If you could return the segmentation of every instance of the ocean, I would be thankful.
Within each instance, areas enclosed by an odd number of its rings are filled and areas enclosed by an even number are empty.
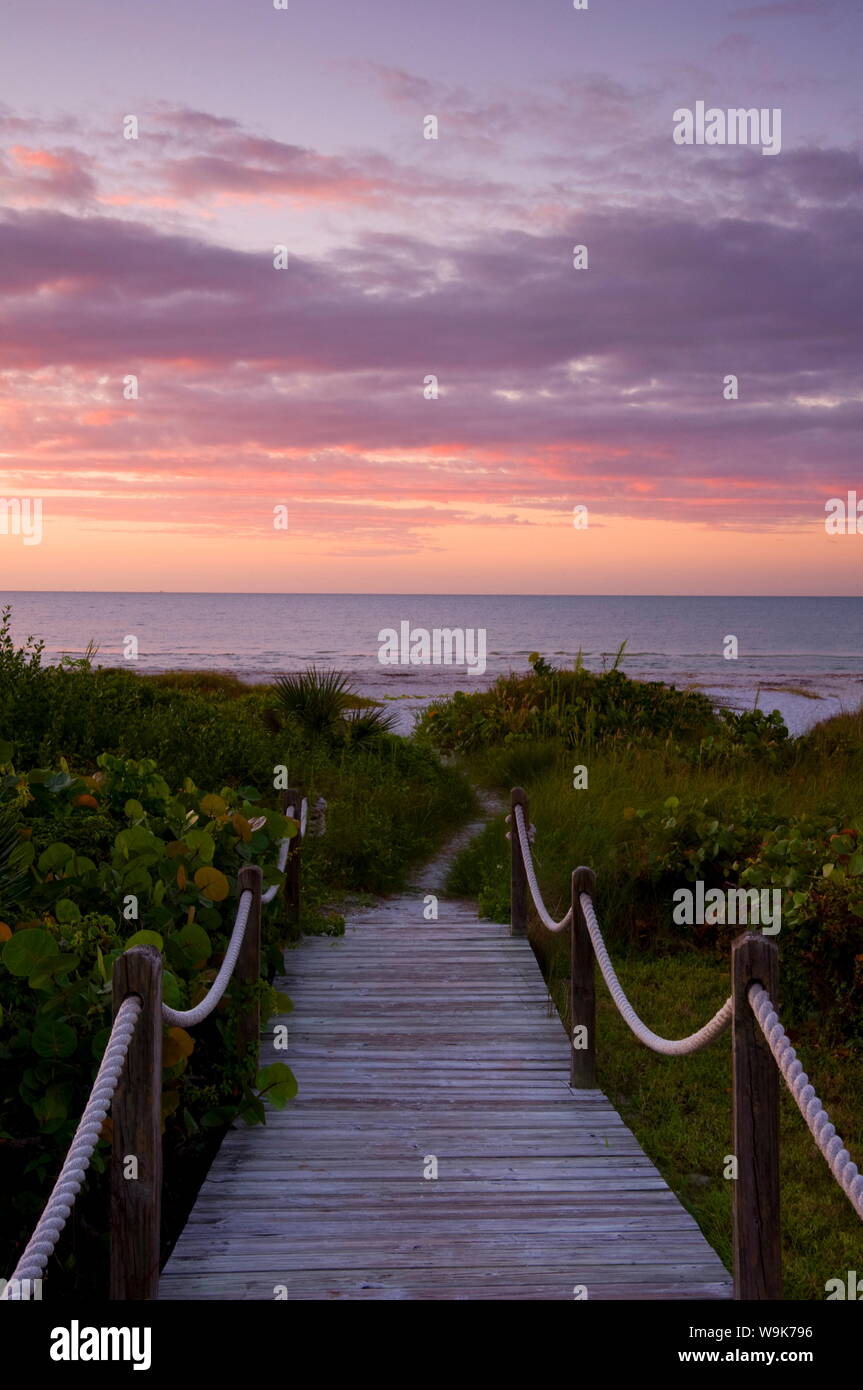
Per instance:
[[[216,669],[259,683],[312,664],[344,670],[361,694],[399,702],[401,729],[411,728],[413,711],[438,695],[484,687],[502,672],[527,670],[529,653],[538,652],[555,665],[571,665],[580,649],[589,669],[602,670],[625,640],[622,669],[633,677],[699,687],[720,703],[737,708],[779,708],[795,733],[839,710],[857,708],[863,700],[863,597],[750,597],[248,594],[57,592],[12,591],[0,600],[12,605],[13,636],[19,642],[31,634],[45,643],[44,660],[57,661],[63,653],[80,656],[90,640],[98,645],[97,663],[146,671]],[[465,665],[382,665],[380,631],[400,630],[405,622],[411,630],[459,629],[484,636],[486,670],[470,674]],[[137,659],[128,661],[129,637],[137,642]]]

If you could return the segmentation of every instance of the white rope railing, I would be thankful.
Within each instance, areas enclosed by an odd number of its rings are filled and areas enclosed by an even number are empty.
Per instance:
[[[807,1076],[764,988],[756,983],[750,986],[747,997],[777,1065],[832,1174],[859,1216],[863,1219],[863,1175],[850,1156]],[[729,1028],[733,1017],[733,998],[729,998],[703,1028],[687,1037],[675,1040],[665,1039],[648,1028],[638,1016],[620,984],[604,942],[591,896],[582,891],[579,900],[596,959],[618,1012],[638,1039],[654,1051],[663,1055],[687,1055],[703,1049]],[[549,915],[542,900],[532,860],[529,837],[522,807],[517,802],[513,809],[526,877],[538,915],[549,930],[557,932],[572,922],[572,907],[561,921],[555,922]]]
[[[277,868],[279,873],[284,873],[286,867],[290,844],[290,840],[286,839],[281,842],[280,850],[277,863]],[[273,901],[279,889],[279,884],[274,884],[262,894],[261,901],[263,905],[267,904]]]
[[[162,1015],[165,1022],[174,1026],[191,1027],[206,1019],[222,998],[232,975],[242,944],[252,900],[252,893],[247,891],[241,894],[232,935],[224,958],[217,976],[203,1000],[192,1009],[184,1011],[175,1010],[162,1003]],[[291,838],[281,840],[277,865],[279,873],[284,873],[290,848]],[[279,887],[277,883],[260,896],[262,905],[273,902]],[[300,834],[304,834],[307,802],[303,797]],[[294,806],[290,805],[286,810],[285,815],[293,818]]]
[[[124,1000],[117,1012],[103,1057],[87,1103],[62,1168],[36,1228],[0,1298],[4,1301],[19,1300],[22,1281],[40,1279],[70,1214],[97,1143],[124,1065],[129,1046],[141,1011],[141,1000],[134,994]]]
[[[291,841],[289,837],[281,841],[277,865],[278,873],[284,873],[286,867]],[[305,837],[308,811],[308,805],[307,798],[303,797],[301,805],[299,835],[300,841]],[[262,895],[261,900],[263,906],[273,901],[279,889],[279,884],[274,884]],[[285,808],[285,815],[290,818],[294,817],[295,808],[292,804]]]
[[[685,1038],[673,1040],[663,1038],[648,1028],[638,1016],[626,996],[612,965],[605,946],[590,896],[582,892],[580,900],[595,954],[607,986],[614,1002],[624,1020],[638,1039],[653,1050],[664,1055],[688,1055],[704,1048],[729,1027],[732,1015],[732,1002],[730,998],[703,1028]],[[536,877],[524,815],[522,807],[516,802],[514,814],[526,877],[537,913],[549,931],[558,932],[572,923],[572,906],[559,922],[551,918],[543,902]]]
[[[119,1081],[142,1005],[139,996],[130,995],[121,1004],[115,1016],[106,1048],[86,1105],[65,1161],[38,1223],[13,1273],[0,1295],[0,1301],[21,1300],[24,1282],[40,1279],[67,1221],[81,1187]],[[240,894],[231,939],[217,975],[205,997],[191,1010],[176,1010],[161,1002],[162,1020],[169,1025],[190,1027],[200,1023],[210,1015],[223,996],[232,977],[244,938],[254,897],[249,889]],[[290,848],[290,837],[280,842],[277,871],[284,873]],[[299,837],[306,835],[307,799],[302,798]],[[261,904],[272,902],[279,888],[278,883],[261,895]],[[285,808],[288,816],[293,816],[294,805]]]
[[[753,983],[748,992],[748,999],[776,1063],[832,1174],[847,1196],[858,1216],[863,1217],[863,1176],[849,1154],[807,1076],[784,1030],[769,996],[762,986]]]
[[[204,998],[194,1008],[183,1011],[174,1010],[162,1002],[162,1017],[165,1022],[172,1025],[184,1027],[194,1026],[206,1019],[220,1001],[230,981],[242,944],[253,899],[253,892],[246,890],[240,896],[234,927],[228,947],[216,978]]]
[[[541,896],[532,859],[529,834],[522,807],[517,803],[514,808],[515,822],[526,876],[535,908],[544,926],[551,932],[557,932],[570,925],[572,918],[572,906],[560,921],[555,921],[547,911]],[[511,817],[507,817],[508,824]]]
[[[579,897],[596,958],[608,989],[621,1016],[638,1039],[654,1051],[668,1056],[687,1055],[702,1049],[727,1030],[731,1022],[733,1002],[730,997],[710,1020],[697,1032],[681,1039],[673,1040],[663,1038],[650,1030],[638,1016],[624,992],[612,965],[600,930],[592,900],[588,894],[582,892]]]

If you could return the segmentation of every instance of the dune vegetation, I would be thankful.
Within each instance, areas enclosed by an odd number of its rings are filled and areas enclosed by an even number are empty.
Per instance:
[[[429,708],[420,722],[419,739],[454,753],[474,781],[500,792],[524,786],[537,832],[533,855],[545,903],[556,918],[567,910],[572,869],[583,863],[596,871],[599,919],[624,987],[649,1026],[667,1036],[680,1037],[700,1027],[729,995],[729,944],[742,928],[719,924],[681,925],[674,921],[673,892],[690,885],[781,888],[780,974],[782,1018],[834,1123],[858,1162],[863,1145],[863,711],[826,720],[805,736],[791,740],[777,712],[715,713],[702,695],[628,680],[621,672],[555,671],[538,656],[531,672]],[[729,1036],[693,1057],[670,1059],[652,1054],[633,1038],[599,982],[598,1077],[629,1125],[724,1259],[730,1264],[730,1186],[722,1171],[731,1143],[731,1061]],[[823,1299],[826,1280],[861,1265],[860,1222],[826,1168],[793,1101],[782,1089],[782,1191],[786,1297]],[[450,891],[478,898],[483,914],[501,922],[509,919],[509,845],[497,820],[459,858],[450,874]],[[531,938],[562,1018],[567,1019],[569,942],[532,921]]]

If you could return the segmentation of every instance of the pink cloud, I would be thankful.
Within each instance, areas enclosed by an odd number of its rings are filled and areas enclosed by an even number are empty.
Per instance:
[[[60,202],[80,203],[92,199],[96,190],[96,183],[89,169],[90,161],[78,150],[68,147],[50,150],[46,148],[15,145],[8,150],[12,161],[5,164],[0,156],[0,190],[8,204],[19,207],[29,207]]]

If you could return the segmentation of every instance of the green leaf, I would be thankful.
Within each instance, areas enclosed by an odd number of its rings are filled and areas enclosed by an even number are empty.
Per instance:
[[[59,948],[54,937],[40,928],[30,928],[16,933],[6,942],[2,957],[4,965],[15,976],[28,977],[44,967],[51,958],[59,956]]]
[[[277,811],[267,811],[266,816],[266,832],[274,841],[278,842],[284,839],[291,839],[299,833],[299,821],[294,818],[290,818]]]
[[[75,1051],[77,1044],[77,1037],[74,1029],[62,1020],[43,1019],[34,1029],[31,1040],[33,1049],[38,1055],[48,1058],[57,1058],[71,1056]]]
[[[154,931],[145,929],[138,931],[128,938],[125,944],[126,949],[136,946],[152,946],[161,952],[164,948],[164,942],[162,936]]]
[[[199,906],[196,911],[196,922],[205,929],[220,932],[223,928],[222,918],[218,910],[213,906],[203,907]]]
[[[55,873],[61,871],[70,859],[74,858],[74,851],[72,847],[62,842],[55,842],[46,848],[39,857],[38,866],[41,873]]]
[[[4,766],[12,762],[14,747],[12,742],[5,740],[0,740],[0,766]]]
[[[207,932],[196,923],[189,923],[178,932],[174,939],[181,947],[190,965],[194,965],[207,960],[212,952],[212,944]]]
[[[863,852],[858,851],[853,854],[848,862],[847,869],[848,874],[852,876],[863,874]]]
[[[63,873],[65,877],[82,877],[96,869],[95,862],[85,856],[81,856],[75,855],[68,861],[64,867]]]
[[[52,1133],[62,1125],[68,1114],[68,1107],[71,1096],[71,1087],[66,1083],[56,1083],[49,1086],[44,1094],[32,1104],[32,1108],[41,1128],[44,1133]]]
[[[197,854],[204,863],[212,863],[215,847],[215,840],[206,830],[193,828],[185,832],[183,838],[192,853]]]
[[[253,1095],[248,1095],[239,1114],[241,1119],[249,1126],[266,1123],[266,1112],[263,1103]]]
[[[285,1014],[293,1011],[294,1007],[293,1003],[290,997],[282,992],[274,991],[273,996],[274,1005],[278,1012]]]
[[[68,923],[80,921],[81,916],[80,911],[76,904],[70,899],[66,898],[60,898],[54,906],[54,916],[59,923]]]
[[[163,1002],[175,1010],[182,1010],[185,1006],[183,991],[177,976],[169,971],[164,971],[162,981]]]
[[[154,855],[159,859],[164,853],[164,842],[144,825],[136,825],[119,832],[114,841],[115,847],[125,860],[145,854]]]
[[[285,1104],[297,1094],[298,1087],[296,1079],[291,1069],[284,1063],[276,1062],[258,1070],[256,1077],[256,1085],[259,1093],[265,1094],[268,1101],[277,1108],[283,1108]]]
[[[128,819],[137,821],[145,818],[146,814],[143,806],[139,800],[135,799],[130,799],[126,801],[124,808],[124,813]]]
[[[220,1127],[229,1124],[237,1113],[235,1106],[227,1105],[216,1107],[206,1112],[201,1118],[201,1126],[208,1128]]]
[[[33,971],[29,978],[29,986],[34,989],[43,989],[48,985],[54,976],[67,973],[76,968],[80,963],[80,956],[73,954],[59,954],[51,957]]]
[[[151,893],[153,885],[151,876],[147,871],[141,860],[137,860],[122,873],[121,880],[124,891],[140,897],[147,896]]]

